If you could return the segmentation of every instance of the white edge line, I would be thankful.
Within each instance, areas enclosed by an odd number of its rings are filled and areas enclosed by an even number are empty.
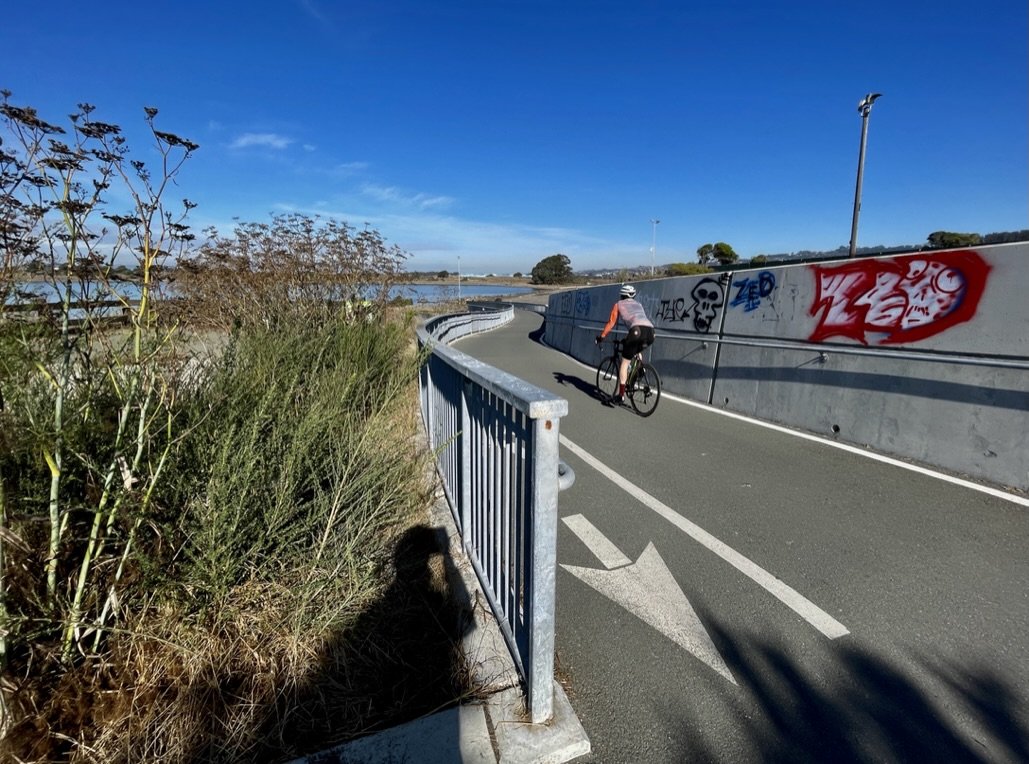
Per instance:
[[[662,397],[667,397],[678,402],[741,421],[757,425],[778,432],[832,447],[843,451],[950,483],[962,487],[990,495],[996,498],[1017,504],[1029,508],[1029,497],[1023,497],[928,468],[910,463],[882,454],[852,445],[831,440],[824,437],[753,418],[739,413],[728,411],[670,394],[663,393]]]
[[[842,443],[814,434],[772,423],[696,401],[680,397],[662,390],[662,398],[667,398],[679,403],[695,407],[713,413],[745,422],[778,432],[832,447],[856,455],[937,479],[1025,507],[1029,507],[1029,497],[1024,497],[970,481],[848,444]],[[587,369],[596,369],[590,366],[553,346],[546,346]]]
[[[793,610],[828,638],[833,639],[849,634],[848,629],[795,590],[750,560],[619,474],[561,434],[560,443],[633,497],[673,524],[696,541],[736,568]]]

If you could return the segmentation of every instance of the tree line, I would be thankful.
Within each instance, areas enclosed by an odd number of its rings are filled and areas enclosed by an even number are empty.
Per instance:
[[[872,255],[889,251],[920,251],[938,249],[948,249],[1029,241],[1029,229],[986,234],[953,232],[940,230],[929,234],[924,245],[910,245],[899,247],[865,247],[858,250],[859,255]],[[708,272],[717,266],[727,266],[739,262],[740,258],[731,245],[725,242],[704,243],[696,249],[697,259],[694,263],[677,262],[664,266],[657,277],[682,276]],[[541,259],[531,270],[531,283],[543,285],[558,285],[572,282],[577,279],[569,258],[561,253]],[[842,246],[833,251],[804,251],[772,255],[760,254],[749,259],[750,265],[762,265],[772,260],[838,258],[849,254],[849,247]],[[633,273],[628,269],[622,268],[619,275],[621,279],[647,277],[647,273]]]

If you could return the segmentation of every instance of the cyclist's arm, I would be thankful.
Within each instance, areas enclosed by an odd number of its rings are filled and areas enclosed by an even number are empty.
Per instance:
[[[606,337],[614,327],[618,320],[619,317],[618,306],[616,302],[612,308],[609,319],[601,333],[601,338],[606,338]]]

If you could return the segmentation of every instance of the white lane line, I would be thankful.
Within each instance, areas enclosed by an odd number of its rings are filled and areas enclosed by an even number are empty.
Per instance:
[[[832,440],[816,435],[792,429],[707,405],[662,392],[662,398],[667,397],[678,402],[741,421],[757,425],[775,431],[828,446],[882,463],[897,467],[982,493],[1029,508],[1029,497],[1024,497],[943,473],[858,447]]]
[[[861,448],[813,434],[789,428],[703,403],[662,391],[662,399],[667,399],[737,420],[841,450],[856,455],[943,481],[1025,507],[1029,507],[1029,498],[987,486]],[[595,370],[596,366],[590,366],[548,345],[554,351],[560,353],[585,369]]]
[[[565,524],[593,553],[597,558],[608,570],[632,564],[632,560],[626,556],[586,518],[582,514],[561,518]]]
[[[560,439],[561,444],[633,497],[680,529],[696,541],[736,568],[785,604],[831,640],[849,634],[848,629],[789,586],[756,564],[610,468],[583,449],[562,435]]]

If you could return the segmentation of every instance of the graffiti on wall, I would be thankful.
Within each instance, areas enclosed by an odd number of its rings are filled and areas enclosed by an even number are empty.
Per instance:
[[[690,320],[695,331],[706,334],[710,331],[725,300],[725,289],[724,285],[727,275],[722,275],[718,280],[707,277],[698,281],[691,291],[689,305],[687,298],[661,299],[659,307],[655,310],[654,317],[667,322],[683,322]]]
[[[590,292],[586,290],[577,290],[575,297],[575,307],[576,315],[588,315],[591,307],[591,299]]]
[[[734,293],[733,299],[729,302],[730,307],[742,307],[745,312],[750,312],[760,308],[761,300],[770,296],[775,288],[776,282],[774,274],[768,271],[763,271],[756,275],[748,275],[731,283]]]
[[[560,302],[560,315],[573,315],[573,296],[571,292],[566,292],[561,295]]]
[[[910,257],[891,260],[865,260],[834,266],[809,266],[814,270],[816,294],[810,312],[819,321],[809,340],[818,341],[835,336],[847,337],[868,345],[868,335],[880,335],[879,344],[892,344],[919,341],[973,318],[987,282],[990,266],[973,251],[954,251],[919,257]]]

